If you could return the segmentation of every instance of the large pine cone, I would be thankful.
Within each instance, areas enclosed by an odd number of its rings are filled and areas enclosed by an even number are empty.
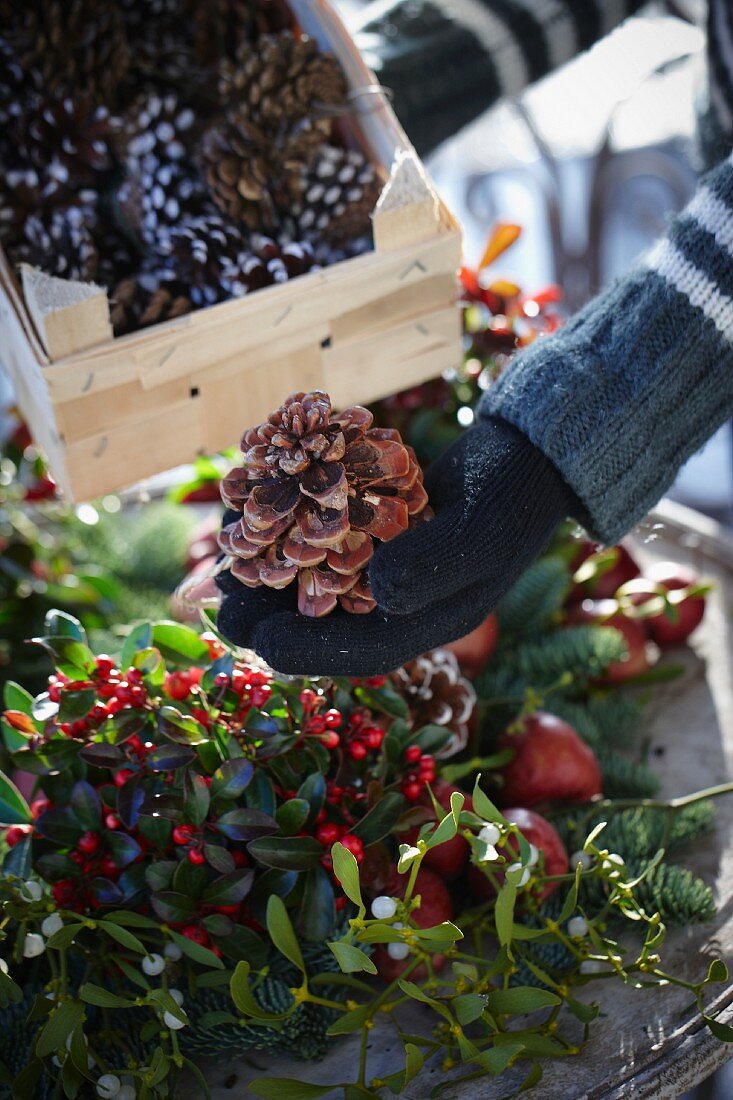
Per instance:
[[[445,727],[452,732],[452,738],[440,753],[442,757],[450,756],[462,750],[468,743],[470,722],[475,710],[477,696],[472,684],[462,676],[456,657],[449,650],[437,649],[415,659],[393,673],[391,678],[409,706],[414,728],[418,729],[431,724]]]
[[[380,183],[374,167],[361,152],[327,144],[319,152],[317,156],[302,172],[298,183],[299,197],[289,210],[298,238],[337,247],[367,236],[371,230],[371,217],[380,194]]]
[[[339,605],[350,613],[364,614],[376,607],[368,582],[367,570],[375,539],[386,541],[405,531],[421,514],[425,518],[427,496],[422,483],[422,474],[413,452],[394,430],[372,428],[372,414],[358,405],[333,415],[329,395],[319,391],[292,394],[279,410],[258,427],[246,431],[242,439],[243,465],[232,470],[222,482],[222,496],[227,506],[242,513],[242,518],[221,531],[220,546],[230,558],[231,574],[248,587],[268,586],[281,589],[298,579],[298,606],[302,614],[314,617],[326,616]]]
[[[208,213],[190,218],[171,228],[160,226],[157,238],[158,254],[168,268],[187,285],[191,301],[197,306],[211,305],[231,296],[231,278],[239,269],[238,258],[245,250],[245,241],[237,227],[228,222],[217,213]]]
[[[88,94],[98,103],[116,107],[118,90],[129,68],[130,58],[125,24],[119,4],[112,0],[0,0],[0,26],[24,72],[31,74],[36,87],[51,95]]]
[[[108,172],[114,166],[113,144],[120,122],[102,106],[96,106],[90,96],[71,97],[38,99],[17,118],[11,136],[19,155],[39,172],[51,169],[55,176],[73,190],[97,183],[98,173]]]
[[[281,244],[270,238],[254,233],[243,251],[239,253],[233,263],[225,265],[222,277],[228,293],[233,297],[241,297],[256,290],[286,282],[313,269],[315,265],[313,250],[307,243],[294,242]]]
[[[92,210],[76,207],[55,209],[45,216],[32,215],[26,220],[24,228],[24,240],[12,253],[13,262],[25,262],[37,267],[48,274],[68,279],[89,282],[96,280],[99,269],[99,254],[93,231],[96,219]]]

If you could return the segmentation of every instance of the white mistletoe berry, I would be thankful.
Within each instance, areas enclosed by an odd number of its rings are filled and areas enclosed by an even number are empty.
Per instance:
[[[518,888],[525,886],[528,882],[530,878],[530,869],[527,867],[523,868],[521,862],[512,862],[507,868],[507,872],[511,872],[522,871],[521,876],[516,884]]]
[[[488,845],[491,846],[495,845],[501,837],[501,831],[495,823],[491,822],[485,822],[478,834],[478,838]]]
[[[109,1073],[99,1077],[96,1088],[98,1096],[105,1100],[118,1100],[121,1089],[121,1082],[119,1077],[114,1074]]]
[[[26,900],[39,901],[43,895],[43,889],[40,883],[32,880],[29,880],[24,882],[21,888],[21,893]]]
[[[41,930],[45,937],[49,937],[61,930],[64,926],[63,918],[57,913],[52,913],[44,919],[41,925]]]
[[[185,1023],[168,1011],[165,1011],[163,1015],[163,1023],[169,1028],[173,1030],[177,1030],[184,1027]]]
[[[144,973],[149,976],[156,976],[162,973],[165,967],[165,960],[160,954],[152,953],[143,958],[141,966]]]
[[[35,933],[28,933],[25,938],[23,950],[23,954],[25,958],[33,958],[39,956],[45,952],[45,941],[42,935]]]
[[[592,856],[588,853],[579,849],[570,856],[570,866],[575,868],[579,863],[583,871],[589,870],[593,862]]]
[[[182,957],[182,949],[175,943],[172,942],[167,944],[164,949],[164,955],[167,960],[172,961],[179,961]]]
[[[397,910],[397,904],[394,898],[384,895],[380,895],[374,899],[371,905],[371,912],[376,919],[388,920],[394,916]]]
[[[6,975],[10,972],[6,960],[0,957],[0,972]]]
[[[529,858],[527,864],[530,868],[537,864],[539,857],[539,851],[535,845],[530,843],[529,845],[530,853]]]
[[[588,959],[581,962],[579,970],[583,974],[595,974],[604,972],[605,967],[602,961],[593,959]]]
[[[387,951],[389,957],[395,960],[404,960],[409,955],[410,951],[409,947],[406,943],[398,942],[388,944]]]
[[[579,915],[576,915],[569,920],[567,926],[568,934],[572,937],[584,937],[588,931],[588,925],[586,919]]]
[[[183,1004],[184,997],[182,992],[175,988],[170,988],[168,991],[169,994],[176,1003],[177,1003],[180,1008]]]

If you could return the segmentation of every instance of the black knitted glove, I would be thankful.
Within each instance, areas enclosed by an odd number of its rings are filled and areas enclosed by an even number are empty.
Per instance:
[[[558,522],[570,514],[582,520],[582,506],[551,463],[515,427],[492,416],[464,433],[429,469],[425,483],[436,518],[386,544],[379,545],[370,565],[370,577],[378,608],[362,617],[338,609],[324,619],[310,619],[297,613],[296,585],[278,591],[267,588],[247,589],[226,571],[216,580],[224,595],[218,619],[219,630],[235,644],[253,649],[281,673],[367,676],[388,672],[421,653],[462,636],[479,625],[501,597],[546,546]]]

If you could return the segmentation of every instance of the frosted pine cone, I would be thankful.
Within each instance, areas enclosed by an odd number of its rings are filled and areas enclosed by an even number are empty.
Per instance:
[[[470,721],[476,706],[476,693],[470,682],[461,675],[457,659],[449,650],[437,649],[415,659],[392,674],[393,681],[409,706],[414,728],[418,729],[431,724],[445,727],[452,732],[451,740],[439,755],[444,757],[452,755],[462,750],[468,742]]]
[[[39,268],[50,275],[86,282],[95,281],[99,270],[99,255],[93,232],[95,225],[95,216],[93,210],[76,207],[55,209],[45,216],[32,215],[26,220],[24,228],[24,239],[12,253],[14,262],[25,262]]]
[[[372,414],[358,405],[333,414],[327,393],[292,394],[279,410],[258,427],[246,431],[242,440],[243,466],[233,469],[221,483],[222,496],[227,506],[242,513],[242,518],[221,531],[220,546],[229,557],[232,575],[249,587],[284,588],[298,578],[298,610],[311,617],[326,616],[340,604],[346,611],[363,615],[376,607],[369,587],[367,571],[375,539],[386,541],[405,531],[425,511],[427,500],[420,469],[412,450],[404,445],[397,431],[372,428]]]
[[[380,185],[375,169],[361,152],[327,144],[319,152],[316,158],[301,174],[298,199],[289,209],[299,238],[336,246],[367,236],[371,229],[371,217],[379,197]]]

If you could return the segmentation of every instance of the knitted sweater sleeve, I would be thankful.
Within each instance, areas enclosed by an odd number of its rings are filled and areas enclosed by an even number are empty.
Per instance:
[[[601,541],[614,542],[642,518],[669,486],[681,464],[733,414],[733,154],[702,179],[694,197],[638,268],[591,302],[558,335],[540,340],[517,358],[482,400],[478,416],[499,415],[516,426],[550,459],[585,506],[589,528]]]
[[[382,84],[392,92],[396,113],[419,151],[426,153],[448,138],[503,96],[519,94],[525,86],[555,69],[588,48],[643,5],[644,0],[371,0],[361,13],[355,32],[355,40]]]

